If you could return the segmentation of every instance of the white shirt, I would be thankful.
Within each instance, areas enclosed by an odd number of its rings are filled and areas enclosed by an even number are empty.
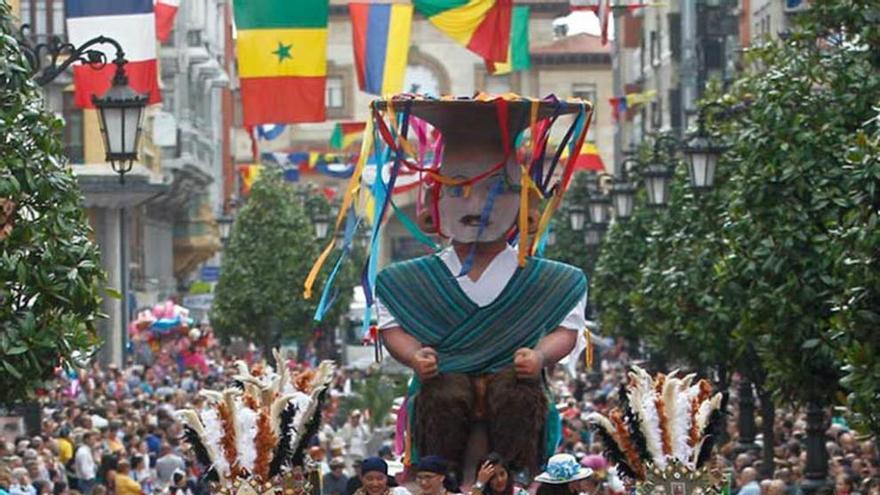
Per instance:
[[[497,254],[489,264],[476,282],[468,276],[457,276],[461,271],[461,262],[453,248],[449,247],[436,254],[444,263],[451,273],[456,275],[456,279],[463,292],[479,307],[484,307],[492,303],[501,293],[514,274],[518,266],[518,250],[508,245],[506,249]],[[585,314],[586,304],[586,292],[579,302],[572,309],[559,326],[576,331],[582,331],[586,326]],[[396,320],[377,297],[376,306],[379,330],[399,326]]]
[[[75,470],[77,478],[83,480],[93,480],[96,476],[96,464],[90,447],[86,445],[82,445],[77,450],[75,456]]]

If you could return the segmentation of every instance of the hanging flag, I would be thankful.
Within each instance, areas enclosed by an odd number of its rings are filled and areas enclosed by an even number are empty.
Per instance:
[[[512,12],[512,0],[413,0],[414,7],[441,31],[485,60],[493,62],[506,62],[510,39],[510,32]]]
[[[524,5],[518,5],[513,8],[511,24],[510,41],[507,59],[504,63],[486,61],[487,70],[494,75],[501,75],[516,71],[528,70],[531,68],[529,34],[529,7]]]
[[[240,81],[244,125],[309,122],[325,121],[326,52],[329,0],[233,0],[235,21],[237,30],[238,69]]]
[[[276,139],[281,136],[286,128],[285,124],[274,124],[272,125],[262,125],[256,126],[256,131],[258,139],[267,140],[272,140]]]
[[[595,143],[591,142],[584,142],[573,166],[575,171],[595,171],[604,172],[605,170],[604,162],[602,160]],[[567,153],[567,148],[563,153],[563,158]]]
[[[154,7],[155,11],[156,27],[156,38],[163,43],[168,41],[173,30],[175,17],[179,7],[180,0],[156,0]]]
[[[248,196],[253,185],[259,176],[264,166],[257,164],[251,164],[249,165],[239,165],[238,169],[240,178],[240,192],[242,196]]]
[[[407,61],[413,10],[413,6],[408,4],[349,3],[349,8],[353,33],[353,48],[359,87],[363,91],[376,95],[396,94],[402,91]]]
[[[333,133],[330,140],[330,146],[335,149],[340,150],[348,150],[352,145],[360,140],[366,125],[366,122],[340,122],[335,125]]]
[[[599,0],[599,4],[597,13],[600,23],[600,32],[602,45],[606,45],[608,42],[608,35],[609,21],[611,13],[611,0]]]
[[[643,104],[653,101],[657,94],[657,90],[650,90],[639,93],[631,93],[626,95],[625,99],[627,107],[632,107]]]
[[[149,94],[149,104],[161,102],[158,81],[158,73],[156,59],[156,28],[154,15],[153,0],[66,0],[65,5],[68,41],[76,47],[100,35],[112,38],[122,46],[128,63],[124,66],[131,88],[136,92]],[[109,63],[98,70],[78,63],[74,65],[75,105],[81,108],[93,108],[92,96],[102,96],[110,87],[116,68],[115,64]],[[116,56],[116,50],[112,44],[98,44],[93,49],[103,51],[108,62],[112,62]]]

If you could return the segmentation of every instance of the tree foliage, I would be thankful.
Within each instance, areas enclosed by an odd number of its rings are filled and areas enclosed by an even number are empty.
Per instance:
[[[647,224],[643,215],[613,227],[597,267],[597,296],[602,299],[603,323],[619,332],[635,332],[654,350],[675,354],[696,367],[742,355],[740,370],[767,370],[767,385],[786,401],[830,403],[843,385],[849,390],[849,405],[875,433],[880,432],[880,363],[878,255],[878,184],[880,180],[880,119],[880,8],[875,2],[850,0],[839,2],[816,2],[787,40],[751,47],[745,57],[747,69],[718,100],[729,107],[739,106],[741,111],[711,124],[731,145],[719,165],[720,181],[713,193],[698,198],[683,190],[681,175],[676,179],[671,206]]]
[[[0,404],[8,404],[33,397],[42,384],[53,377],[55,368],[93,350],[97,342],[96,321],[100,316],[100,289],[104,280],[97,247],[89,240],[90,230],[81,205],[81,195],[75,178],[65,162],[60,136],[62,122],[45,109],[41,91],[30,78],[29,68],[14,37],[8,4],[0,1]]]
[[[262,345],[265,350],[278,346],[285,339],[305,340],[316,330],[335,327],[341,315],[347,312],[352,296],[352,288],[356,282],[356,268],[350,263],[345,266],[336,283],[336,296],[331,310],[320,323],[313,320],[320,292],[307,301],[303,296],[303,284],[311,267],[327,240],[317,240],[312,218],[318,215],[327,215],[332,207],[320,191],[305,187],[297,187],[283,180],[278,170],[266,169],[254,184],[247,202],[238,213],[222,263],[211,318],[220,337],[240,336]],[[334,261],[333,256],[326,264],[319,282],[325,279]]]

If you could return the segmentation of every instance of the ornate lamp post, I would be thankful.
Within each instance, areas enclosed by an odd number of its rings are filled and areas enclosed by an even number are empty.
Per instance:
[[[570,224],[572,230],[578,232],[583,230],[586,220],[586,211],[583,206],[574,204],[568,207]]]
[[[584,242],[587,247],[595,247],[601,244],[607,229],[607,224],[588,224],[584,231]]]
[[[102,35],[87,41],[78,47],[61,41],[59,37],[54,36],[46,43],[31,45],[27,39],[27,33],[31,27],[26,24],[21,26],[19,33],[19,40],[23,53],[30,64],[34,81],[39,85],[44,86],[56,78],[74,63],[80,62],[98,70],[107,65],[107,56],[101,51],[93,48],[98,45],[108,44],[113,46],[116,52],[114,62],[116,69],[111,88],[101,97],[93,96],[93,102],[99,111],[99,118],[106,158],[123,183],[125,174],[131,171],[133,164],[138,158],[143,112],[149,96],[137,93],[129,86],[124,66],[127,62],[121,45],[114,39]],[[50,60],[48,65],[42,66],[46,59]]]
[[[663,151],[664,145],[667,149],[667,155],[673,153],[677,144],[677,140],[670,136],[660,136],[655,140],[650,163],[645,166],[642,172],[647,192],[648,205],[656,207],[665,207],[668,202],[669,184],[673,174],[673,166],[664,160]]]
[[[724,106],[715,102],[711,102],[702,107],[699,113],[697,130],[686,141],[682,150],[688,164],[689,175],[692,188],[697,192],[701,192],[711,189],[714,185],[717,163],[720,155],[728,148],[711,136],[706,127],[706,116],[711,108],[718,109],[722,111],[727,111]]]
[[[227,246],[231,235],[231,230],[234,220],[232,216],[225,215],[218,218],[217,217],[217,221],[220,233],[220,239],[225,250]]]
[[[609,210],[611,203],[611,199],[601,191],[597,183],[596,187],[591,188],[587,201],[587,207],[592,225],[593,224],[601,224],[606,225],[609,220]]]
[[[615,218],[621,220],[626,220],[630,218],[632,214],[634,205],[635,195],[638,189],[636,184],[628,179],[628,173],[627,164],[631,163],[638,167],[639,161],[634,158],[627,158],[621,164],[621,175],[619,179],[615,178],[612,184],[610,192],[611,199],[615,214]]]
[[[319,239],[324,239],[327,235],[329,229],[330,223],[330,218],[326,215],[322,214],[318,214],[313,218],[313,222],[315,229],[316,237]]]

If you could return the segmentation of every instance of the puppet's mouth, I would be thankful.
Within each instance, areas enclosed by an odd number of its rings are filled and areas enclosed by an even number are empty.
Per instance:
[[[469,227],[479,227],[481,224],[481,215],[466,215],[460,218],[460,223]],[[487,227],[491,222],[487,221],[486,223]]]

